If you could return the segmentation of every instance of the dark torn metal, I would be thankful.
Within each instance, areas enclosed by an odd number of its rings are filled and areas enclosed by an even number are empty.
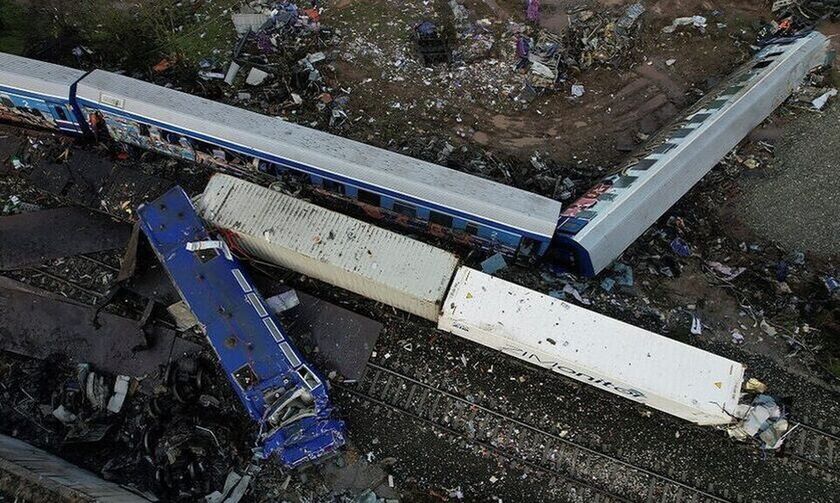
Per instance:
[[[48,260],[76,255],[120,248],[126,246],[130,233],[130,225],[116,222],[107,216],[86,209],[67,207],[0,217],[0,270],[12,270],[42,263]]]
[[[105,372],[140,377],[154,375],[161,376],[160,370],[173,358],[201,351],[202,346],[177,337],[175,331],[157,326],[140,327],[137,321],[107,313],[98,313],[96,327],[93,323],[94,310],[90,306],[38,293],[31,288],[6,288],[15,284],[5,280],[0,288],[0,311],[3,315],[0,319],[0,349],[30,357],[43,359],[57,353],[65,355],[74,362],[86,362]]]
[[[359,380],[374,348],[383,325],[376,321],[325,301],[298,291],[300,302],[299,306],[281,314],[285,326],[297,344],[307,343],[318,347],[319,358],[323,359],[325,366],[334,370],[348,380]]]

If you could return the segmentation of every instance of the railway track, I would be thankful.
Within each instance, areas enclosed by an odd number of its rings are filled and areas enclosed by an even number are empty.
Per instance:
[[[809,425],[803,422],[793,422],[791,427],[795,428],[786,439],[785,451],[788,456],[794,459],[826,473],[830,479],[834,480],[840,477],[840,432],[835,426],[828,429]]]
[[[50,261],[44,264],[6,273],[10,277],[31,285],[86,304],[95,305],[104,298],[112,284],[113,280],[119,272],[118,259],[102,254],[89,254],[69,257]]]
[[[379,405],[428,424],[505,458],[559,479],[575,488],[575,498],[582,501],[617,502],[632,502],[705,503],[739,501],[714,494],[709,490],[693,487],[668,476],[634,465],[610,455],[599,452],[539,427],[471,402],[463,398],[377,364],[369,363],[362,378],[354,384],[335,384],[336,388],[360,400]]]

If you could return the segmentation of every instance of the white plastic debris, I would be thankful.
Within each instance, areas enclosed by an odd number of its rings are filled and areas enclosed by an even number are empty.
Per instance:
[[[583,96],[585,92],[585,89],[583,85],[577,84],[575,84],[571,86],[571,96],[575,97],[575,98]]]
[[[224,78],[224,82],[229,85],[233,85],[235,79],[240,69],[241,68],[239,64],[235,62],[231,62],[231,63]]]
[[[61,422],[66,425],[76,422],[77,416],[68,410],[62,405],[59,405],[56,409],[52,411],[52,415]]]
[[[692,315],[692,317],[691,334],[696,335],[702,335],[702,323],[700,319],[695,315]]]
[[[820,96],[814,99],[811,103],[815,110],[820,110],[827,104],[828,99],[838,94],[838,89],[833,88]]]
[[[663,33],[672,33],[680,26],[685,26],[692,25],[697,28],[702,32],[704,31],[707,25],[707,19],[702,16],[696,15],[691,17],[682,17],[674,19],[671,25],[665,26],[662,30]]]
[[[793,429],[788,430],[789,424],[785,417],[785,412],[770,395],[761,394],[756,397],[750,405],[743,404],[738,406],[733,415],[741,420],[727,430],[729,437],[742,441],[755,440],[763,450],[776,450],[780,448],[785,438]]]
[[[255,86],[262,84],[266,79],[270,75],[266,72],[256,68],[252,68],[249,73],[246,79],[246,84],[250,85]]]
[[[676,63],[676,59],[669,59],[665,62],[667,66],[671,66],[675,64]]]
[[[740,331],[736,329],[734,330],[733,330],[731,335],[732,339],[732,342],[736,344],[742,344],[744,341],[744,337],[740,332]]]
[[[207,240],[203,241],[190,242],[186,244],[186,249],[191,252],[194,252],[206,250],[216,250],[223,254],[227,260],[232,260],[233,256],[225,242],[221,240]]]
[[[131,379],[129,376],[123,375],[118,375],[114,387],[113,394],[110,398],[107,407],[108,410],[113,413],[120,413],[128,393]]]

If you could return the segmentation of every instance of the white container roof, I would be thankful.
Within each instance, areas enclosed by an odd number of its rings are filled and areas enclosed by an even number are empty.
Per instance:
[[[600,314],[466,267],[460,267],[444,304],[441,324],[458,330],[484,334],[471,336],[506,352],[537,353],[541,365],[554,364],[561,369],[571,369],[589,376],[599,376],[591,384],[700,424],[726,424],[732,420],[721,408],[734,412],[739,400],[744,366],[737,362]],[[633,397],[639,391],[643,397]]]

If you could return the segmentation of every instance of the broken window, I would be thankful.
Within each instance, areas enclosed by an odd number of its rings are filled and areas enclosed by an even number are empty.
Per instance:
[[[345,194],[345,184],[337,182],[327,179],[323,179],[323,185],[324,189],[328,190],[328,191],[343,195]]]
[[[451,216],[440,213],[434,211],[430,211],[430,216],[429,221],[433,224],[451,228],[453,221],[453,217]]]
[[[471,222],[468,222],[465,227],[464,230],[465,233],[474,236],[478,234],[479,229],[478,225]]]
[[[316,375],[305,366],[302,366],[298,371],[299,375],[303,381],[309,389],[313,389],[320,385],[320,381]]]
[[[65,121],[65,123],[68,119],[64,109],[60,106],[55,106],[55,111],[59,118],[59,120]]]
[[[404,215],[410,218],[416,218],[416,207],[403,202],[395,201],[393,204],[393,211],[402,215]]]
[[[379,195],[365,190],[359,189],[357,197],[360,202],[371,205],[376,206],[380,206],[381,199]]]

